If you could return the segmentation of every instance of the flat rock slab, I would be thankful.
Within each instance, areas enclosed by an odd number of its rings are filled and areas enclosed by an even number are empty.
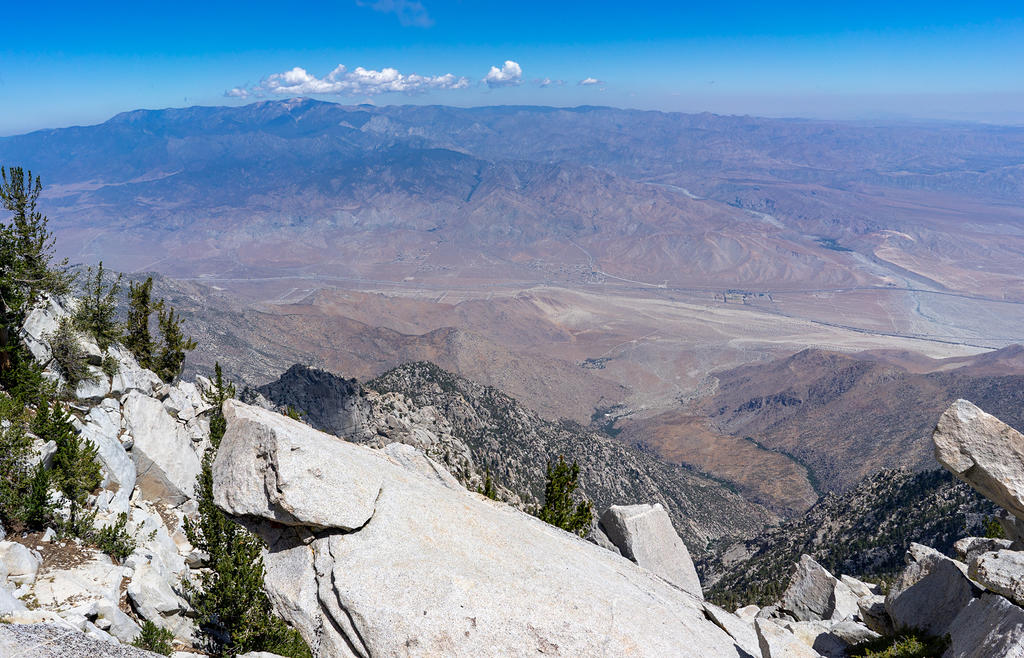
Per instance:
[[[268,411],[230,402],[225,408],[228,426],[214,472],[218,504],[231,513],[238,510],[276,522],[285,512],[293,523],[300,517],[293,506],[286,510],[279,504],[281,493],[261,485],[244,489],[242,480],[253,479],[263,465],[286,454],[298,455],[321,475],[305,493],[302,510],[325,510],[301,518],[325,528],[329,509],[366,509],[367,522],[354,517],[355,531],[323,531],[305,548],[275,550],[276,542],[265,558],[268,574],[276,572],[278,559],[287,561],[297,586],[274,588],[275,606],[300,629],[321,628],[322,636],[306,639],[319,646],[320,655],[486,656],[567,655],[736,657],[746,655],[725,631],[706,617],[702,601],[625,559],[504,504],[446,485],[404,467],[378,451],[346,443]],[[227,496],[228,485],[217,478],[228,478],[238,496]],[[282,532],[276,523],[264,523],[264,530]],[[306,584],[315,578],[315,604]],[[324,486],[329,473],[333,486]]]
[[[1010,599],[1019,605],[1024,604],[1024,552],[1003,549],[979,554],[973,557],[969,566],[968,575],[986,588]]]

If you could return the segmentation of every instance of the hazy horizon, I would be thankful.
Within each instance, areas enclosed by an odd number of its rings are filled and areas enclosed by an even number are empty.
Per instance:
[[[608,2],[549,5],[531,0],[509,7],[470,2],[433,0],[353,0],[346,2],[308,3],[293,11],[268,2],[254,2],[243,13],[230,3],[184,4],[171,11],[121,1],[101,10],[64,2],[11,6],[0,36],[0,136],[41,129],[99,123],[120,112],[138,109],[242,104],[253,100],[305,96],[347,104],[480,106],[501,105],[577,106],[590,105],[676,112],[845,120],[932,119],[1024,124],[1024,81],[1007,73],[1024,69],[1024,12],[1000,3],[861,3],[851,7],[788,2],[767,7],[753,1],[695,8],[660,2],[628,6]]]

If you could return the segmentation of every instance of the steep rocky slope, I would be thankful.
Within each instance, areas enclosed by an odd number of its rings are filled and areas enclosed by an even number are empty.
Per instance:
[[[956,481],[946,471],[932,470],[915,473],[904,470],[886,470],[873,475],[845,494],[828,494],[800,518],[785,522],[746,542],[720,544],[714,553],[698,563],[711,599],[725,605],[768,604],[780,595],[790,573],[802,554],[809,555],[826,568],[832,571],[869,579],[890,578],[904,567],[904,554],[912,541],[927,545],[952,556],[954,543],[963,536],[984,534],[983,521],[996,513],[996,507],[964,484]]]
[[[581,486],[600,512],[613,504],[662,502],[679,532],[697,555],[703,552],[709,540],[725,536],[750,536],[772,518],[764,509],[746,501],[717,482],[677,466],[673,466],[607,436],[585,430],[574,423],[545,421],[504,393],[453,375],[428,362],[402,365],[367,383],[365,392],[358,385],[325,372],[297,366],[290,369],[279,380],[258,389],[276,405],[296,407],[313,426],[329,431],[342,430],[340,435],[352,441],[375,444],[397,441],[413,444],[440,461],[469,486],[479,486],[484,471],[488,469],[507,499],[525,508],[543,499],[545,464],[562,456],[581,465]]]

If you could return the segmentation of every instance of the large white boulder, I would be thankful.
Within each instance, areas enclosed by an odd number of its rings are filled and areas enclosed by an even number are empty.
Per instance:
[[[284,571],[302,570],[292,587],[272,586],[275,605],[323,655],[382,655],[521,656],[556,652],[561,655],[744,656],[730,635],[706,617],[702,601],[627,560],[510,507],[464,490],[457,491],[392,462],[387,455],[342,441],[274,413],[230,401],[224,406],[228,427],[214,469],[216,501],[226,511],[263,519],[261,532],[293,535],[293,541],[274,540],[265,558],[269,582],[281,559],[289,565]],[[309,637],[309,628],[319,629],[317,637]],[[281,529],[282,519],[294,527]]]
[[[178,584],[173,573],[166,569],[157,561],[132,561],[134,572],[127,588],[128,597],[135,611],[142,617],[161,627],[171,631],[177,639],[187,643],[194,639],[194,629],[191,621],[186,615],[190,607],[171,584]]]
[[[981,589],[967,578],[967,566],[923,545],[912,543],[907,553],[908,565],[891,588],[886,598],[885,606],[895,628],[914,628],[935,636],[943,636],[954,619],[969,602],[981,594]]]
[[[949,628],[951,643],[943,658],[990,658],[997,657],[1016,658],[1024,655],[1024,610],[998,595],[987,593],[971,601],[958,615]]]
[[[754,623],[755,629],[759,642],[759,646],[762,658],[820,658],[820,654],[813,649],[791,632],[766,618],[755,618]]]
[[[701,585],[695,568],[687,548],[676,532],[666,511],[660,503],[622,506],[613,505],[601,516],[600,525],[606,536],[619,550],[623,556],[695,596],[703,597]]]
[[[858,598],[848,585],[835,577],[808,555],[803,554],[779,605],[781,611],[790,615],[798,621],[840,620],[849,618],[858,613],[857,602]]]
[[[968,575],[989,590],[1005,596],[1019,605],[1024,604],[1024,553],[1016,551],[1002,549],[975,555],[971,560],[968,570]]]
[[[23,585],[32,583],[35,579],[41,563],[41,559],[38,553],[19,543],[11,541],[1,541],[0,546],[0,563],[2,563],[8,579],[13,583]]]
[[[229,399],[224,405],[224,414],[232,434],[232,441],[222,441],[214,465],[214,497],[217,505],[231,514],[257,516],[289,525],[350,530],[361,528],[372,516],[383,482],[378,472],[382,457],[367,450],[356,450],[338,454],[338,446],[350,447],[335,437],[319,432],[298,432],[299,428],[310,430],[307,426],[275,413],[270,413]]]
[[[38,306],[29,312],[22,326],[21,335],[23,341],[36,360],[44,365],[49,362],[52,357],[47,336],[57,330],[60,319],[68,314],[66,310],[53,298],[47,298]]]
[[[1024,519],[1024,435],[967,401],[959,398],[942,414],[933,435],[936,459],[956,476],[969,484],[988,499],[1010,512],[1019,519]]]
[[[159,401],[133,390],[125,399],[123,409],[127,433],[133,437],[132,457],[137,469],[137,483],[144,497],[153,500],[162,500],[172,505],[177,505],[193,495],[196,478],[201,469],[201,459],[184,427],[170,416]]]
[[[123,346],[115,344],[108,349],[108,354],[114,357],[118,363],[118,370],[111,380],[111,395],[119,397],[132,391],[137,391],[145,395],[151,394],[162,382],[158,376],[150,370],[140,367],[133,355]]]
[[[92,407],[87,415],[80,433],[81,437],[92,442],[98,448],[98,454],[108,480],[105,484],[114,483],[126,496],[130,495],[136,484],[136,466],[123,447],[119,439],[121,431],[121,417],[119,411],[108,406]]]

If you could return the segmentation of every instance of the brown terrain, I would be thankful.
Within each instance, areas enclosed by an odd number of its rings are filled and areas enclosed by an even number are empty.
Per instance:
[[[298,99],[236,107],[126,112],[103,124],[0,138],[0,161],[24,163],[43,175],[46,208],[61,248],[74,262],[163,275],[158,290],[176,305],[201,343],[189,367],[208,370],[216,360],[252,385],[271,381],[296,361],[367,379],[405,361],[424,360],[507,392],[547,417],[589,423],[730,482],[754,499],[786,514],[806,508],[820,491],[845,489],[877,468],[925,465],[927,426],[953,394],[998,407],[1016,399],[1018,368],[1000,349],[1024,341],[1024,206],[1024,129],[964,124],[881,124],[775,120],[589,108],[351,107]]]

